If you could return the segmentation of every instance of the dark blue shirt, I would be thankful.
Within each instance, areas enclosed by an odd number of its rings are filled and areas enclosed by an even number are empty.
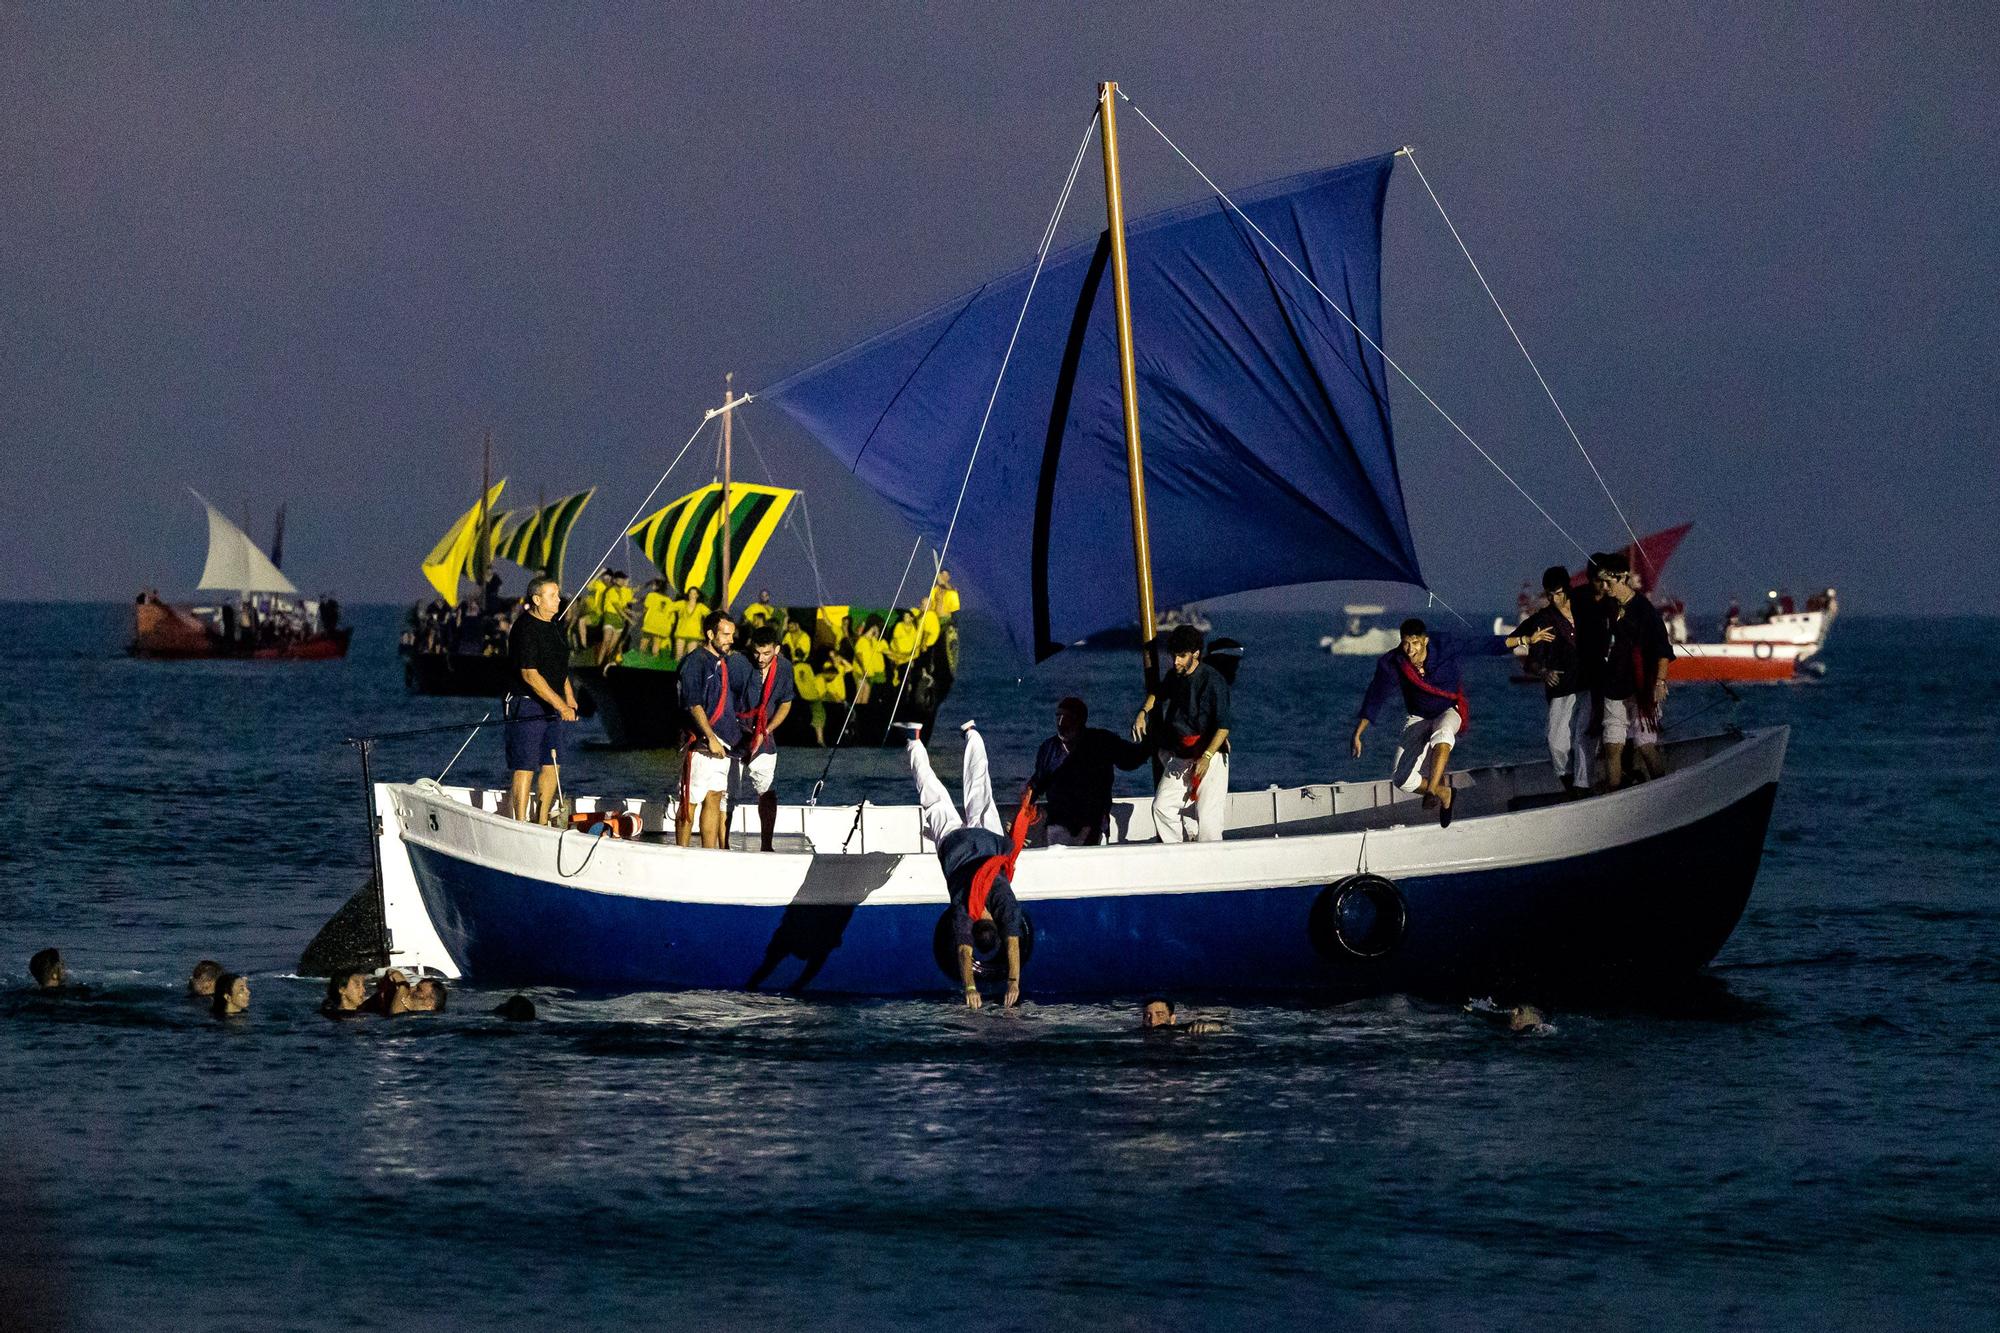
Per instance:
[[[743,742],[746,746],[757,724],[754,714],[761,705],[765,708],[763,740],[756,753],[774,753],[776,746],[769,730],[781,704],[797,700],[792,664],[783,653],[774,656],[768,671],[772,673],[768,703],[764,701],[765,675],[756,671],[753,663],[732,654],[730,673],[733,701]],[[743,664],[739,675],[738,662]]]
[[[1454,706],[1453,699],[1416,688],[1406,677],[1401,666],[1407,660],[1400,646],[1379,657],[1376,670],[1358,714],[1374,722],[1384,707],[1400,693],[1406,714],[1433,719]],[[1468,640],[1435,633],[1429,636],[1428,652],[1421,677],[1430,685],[1450,696],[1463,690],[1463,657],[1502,655],[1508,653],[1503,636],[1479,636]]]
[[[1099,828],[1111,806],[1114,768],[1132,770],[1148,762],[1152,748],[1144,743],[1134,743],[1103,728],[1084,728],[1074,738],[1052,737],[1039,750],[1030,784],[1038,797],[1046,798],[1050,823],[1074,831]]]
[[[726,663],[705,643],[685,656],[678,670],[680,702],[685,709],[702,707],[715,734],[727,746],[737,745],[742,735],[733,700],[735,685],[750,673],[749,665],[742,657],[730,653]],[[689,731],[698,735],[690,716]]]

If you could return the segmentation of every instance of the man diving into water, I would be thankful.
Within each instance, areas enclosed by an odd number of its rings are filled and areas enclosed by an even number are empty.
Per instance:
[[[962,775],[963,818],[934,772],[915,724],[900,724],[908,737],[907,758],[917,787],[925,830],[935,845],[950,895],[958,968],[967,1007],[977,1009],[983,1003],[974,977],[974,924],[987,920],[1005,941],[1006,988],[1003,1002],[1008,1008],[1019,1004],[1022,916],[1009,877],[1034,812],[1027,803],[1016,817],[1012,840],[1004,831],[994,801],[984,741],[969,720],[962,728],[966,736]]]

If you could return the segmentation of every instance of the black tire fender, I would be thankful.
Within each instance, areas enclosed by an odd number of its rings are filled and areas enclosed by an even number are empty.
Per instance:
[[[1317,896],[1309,913],[1308,935],[1316,952],[1330,961],[1384,958],[1395,952],[1406,936],[1408,921],[1407,905],[1399,888],[1389,878],[1373,873],[1355,873],[1332,883]]]

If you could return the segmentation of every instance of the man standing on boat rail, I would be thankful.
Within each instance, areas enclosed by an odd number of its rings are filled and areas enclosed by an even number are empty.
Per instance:
[[[1166,640],[1173,668],[1140,709],[1131,734],[1135,742],[1151,735],[1161,766],[1152,809],[1157,835],[1162,843],[1222,841],[1226,816],[1231,716],[1230,686],[1220,672],[1202,660],[1203,633],[1191,624],[1176,625]]]
[[[1382,655],[1361,706],[1351,741],[1352,756],[1361,757],[1364,733],[1386,705],[1400,694],[1406,716],[1392,770],[1392,781],[1404,791],[1424,794],[1426,808],[1436,803],[1441,827],[1452,823],[1454,797],[1445,772],[1456,739],[1469,720],[1469,705],[1464,690],[1461,658],[1469,652],[1476,655],[1505,653],[1509,649],[1498,635],[1465,642],[1441,635],[1434,637],[1421,619],[1412,617],[1401,624],[1399,646]]]
[[[701,843],[704,848],[727,848],[726,802],[731,789],[732,751],[741,739],[731,677],[739,683],[747,672],[747,663],[730,652],[735,637],[735,621],[726,611],[716,610],[706,615],[703,645],[682,657],[678,673],[680,701],[685,712],[680,809],[676,819],[677,842],[685,848],[691,843],[695,813],[699,809]]]
[[[512,816],[523,821],[531,820],[530,789],[532,779],[542,821],[554,822],[560,763],[567,746],[568,727],[577,720],[577,700],[569,676],[570,644],[566,630],[555,622],[561,606],[560,584],[545,575],[530,582],[525,599],[528,613],[517,618],[510,633],[510,660],[518,682],[506,709],[506,749],[511,778],[510,796]]]
[[[1003,829],[992,791],[989,765],[982,737],[969,719],[962,727],[965,737],[962,779],[963,817],[933,770],[916,724],[897,724],[907,737],[906,755],[918,792],[925,832],[933,842],[947,881],[959,973],[966,1005],[975,1009],[983,1006],[975,972],[974,945],[979,926],[987,921],[1004,943],[1006,988],[1003,1002],[1008,1008],[1018,1004],[1020,992],[1022,916],[1009,876],[1034,816],[1033,804],[1025,799],[1016,815],[1011,837]]]

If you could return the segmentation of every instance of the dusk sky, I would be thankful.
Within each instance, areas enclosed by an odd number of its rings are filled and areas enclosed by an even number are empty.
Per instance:
[[[200,572],[205,529],[191,485],[266,536],[273,508],[290,503],[285,569],[304,587],[360,603],[425,595],[416,564],[477,489],[480,435],[490,429],[514,501],[598,484],[570,557],[587,566],[720,393],[725,370],[753,391],[1031,257],[1103,78],[1114,78],[1224,186],[1242,185],[1410,145],[1639,530],[1695,522],[1669,583],[1702,612],[1771,584],[1837,585],[1852,612],[2000,612],[1995,336],[2000,322],[1994,13],[1989,6],[1246,6],[1145,4],[755,7],[9,5],[0,11],[0,427],[0,574],[10,599],[123,599],[147,584],[184,597]],[[1384,227],[1384,345],[1582,541],[1615,546],[1622,530],[1413,173],[1397,168]],[[1403,384],[1393,402],[1406,493],[1423,565],[1439,594],[1463,609],[1496,610],[1568,545]],[[751,407],[746,424],[785,481],[806,489],[829,585],[859,601],[886,598],[913,536],[772,408]],[[1129,114],[1121,124],[1133,214],[1202,197],[1202,184]],[[811,588],[796,542],[779,537],[763,580],[802,601]],[[1094,157],[1066,216],[1065,241],[1103,226]],[[706,458],[689,458],[660,500],[708,480]]]

